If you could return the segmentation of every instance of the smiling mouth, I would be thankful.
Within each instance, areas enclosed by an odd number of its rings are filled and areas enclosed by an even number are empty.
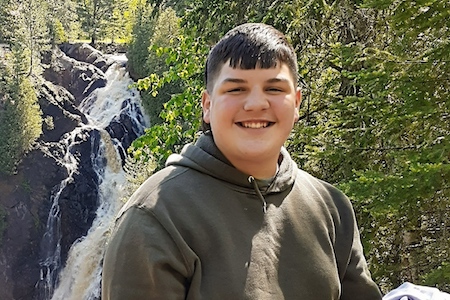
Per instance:
[[[238,122],[237,124],[242,127],[247,128],[255,129],[266,128],[275,123],[271,122]]]

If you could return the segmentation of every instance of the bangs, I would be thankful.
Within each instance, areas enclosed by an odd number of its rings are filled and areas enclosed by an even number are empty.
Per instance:
[[[290,49],[277,42],[276,40],[271,43],[266,41],[264,43],[253,40],[249,40],[245,35],[238,35],[231,38],[227,46],[218,53],[218,56],[220,63],[226,63],[229,59],[230,67],[234,68],[249,69],[261,68],[266,69],[271,68],[275,68],[279,62],[289,62]]]
[[[229,53],[223,53],[224,55],[222,58],[222,63],[225,63],[228,59],[230,63],[230,67],[234,68],[249,69],[261,68],[266,69],[271,68],[275,68],[279,59],[275,50],[267,49],[262,49],[260,45],[256,45],[242,40],[239,44],[234,46],[233,50],[230,49]]]
[[[289,68],[296,84],[298,80],[298,74],[297,58],[295,52],[292,47],[287,41],[284,35],[272,27],[264,24],[244,24],[228,32],[211,50],[206,63],[204,78],[207,89],[211,90],[215,78],[220,71],[222,66],[229,63],[230,68],[238,68],[246,70],[260,68],[264,69],[275,68],[282,64],[286,64]]]

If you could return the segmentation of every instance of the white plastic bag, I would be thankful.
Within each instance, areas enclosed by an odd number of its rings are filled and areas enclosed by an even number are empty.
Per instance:
[[[442,292],[436,288],[432,287],[422,286],[411,284],[413,283],[406,282],[401,285],[397,288],[391,291],[383,297],[383,300],[450,300],[450,294]]]

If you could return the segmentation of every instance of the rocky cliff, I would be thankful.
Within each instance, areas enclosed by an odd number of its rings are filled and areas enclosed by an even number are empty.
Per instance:
[[[79,107],[82,102],[97,97],[93,91],[106,85],[105,72],[113,62],[100,52],[84,44],[71,45],[67,44],[53,51],[47,62],[49,66],[44,72],[38,98],[45,121],[43,133],[32,149],[22,160],[14,176],[0,178],[0,205],[5,214],[4,219],[5,229],[0,240],[0,300],[18,299],[47,299],[49,291],[40,287],[52,268],[61,268],[74,241],[86,234],[92,223],[98,203],[98,188],[99,174],[94,164],[105,164],[104,158],[96,157],[99,151],[100,131],[94,127],[82,126],[89,123],[88,119]],[[117,118],[104,129],[114,140],[122,142],[123,152],[140,133],[132,128],[133,125],[125,113],[122,118]],[[52,227],[60,232],[59,238],[50,234]],[[58,216],[57,224],[51,224],[53,215]],[[56,262],[45,262],[50,258],[61,260]],[[57,250],[60,256],[48,255]],[[55,274],[49,280],[56,280]],[[53,202],[58,196],[58,204]],[[70,161],[66,160],[70,153]]]

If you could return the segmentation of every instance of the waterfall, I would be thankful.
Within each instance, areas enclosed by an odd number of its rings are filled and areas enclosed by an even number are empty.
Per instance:
[[[46,230],[41,243],[41,260],[39,263],[41,267],[40,280],[37,285],[40,291],[40,297],[43,299],[50,299],[57,281],[57,277],[61,264],[61,246],[60,209],[59,202],[61,193],[69,183],[73,181],[73,174],[77,171],[78,167],[77,161],[70,149],[77,144],[77,137],[82,133],[83,127],[78,127],[72,132],[64,137],[60,143],[64,149],[64,154],[62,158],[54,157],[61,164],[65,166],[68,172],[68,176],[58,185],[52,193],[50,200],[52,204],[46,225]]]
[[[128,87],[133,83],[124,69],[120,64],[113,64],[106,72],[107,83],[105,87],[98,89],[81,102],[79,108],[86,116],[89,121],[68,135],[64,141],[66,153],[61,163],[67,168],[69,176],[59,184],[51,198],[52,204],[46,227],[46,232],[43,237],[40,263],[41,269],[41,278],[37,285],[40,291],[40,299],[51,300],[83,300],[89,300],[100,299],[101,263],[109,230],[114,218],[122,204],[122,197],[121,192],[126,181],[124,172],[122,168],[122,160],[129,145],[122,145],[122,141],[116,137],[111,137],[106,129],[113,122],[120,122],[120,117],[125,115],[133,125],[132,131],[136,137],[144,133],[144,128],[148,126],[148,122],[141,113],[139,93],[134,89]],[[72,174],[77,171],[77,162],[70,150],[76,138],[83,130],[96,130],[101,133],[98,151],[91,151],[91,159],[94,170],[98,177],[98,207],[91,227],[86,235],[76,240],[71,247],[66,262],[61,262],[61,242],[59,196],[69,182],[73,180]]]
[[[64,268],[60,274],[60,281],[51,299],[57,300],[63,300],[100,299],[101,266],[101,262],[106,241],[108,236],[107,234],[114,217],[121,205],[120,188],[124,183],[125,179],[123,170],[113,170],[113,168],[107,167],[104,174],[102,183],[100,185],[100,205],[97,210],[97,214],[91,228],[85,237],[81,238],[74,243],[69,253],[68,259]]]

